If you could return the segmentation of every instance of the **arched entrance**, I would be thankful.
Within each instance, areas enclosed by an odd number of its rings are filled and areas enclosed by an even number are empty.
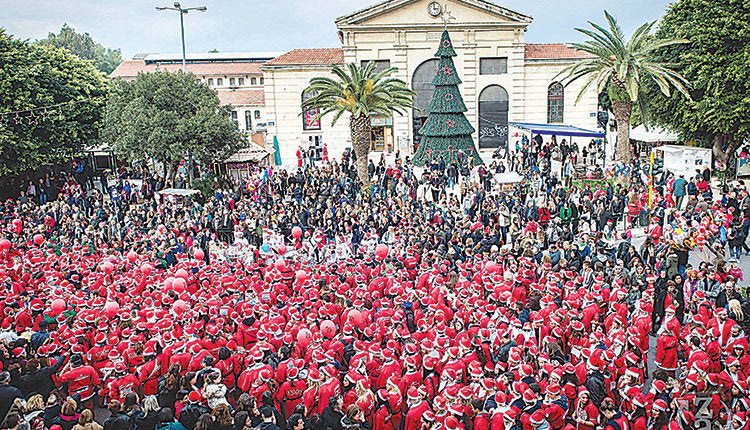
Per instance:
[[[504,147],[507,143],[508,137],[508,93],[501,85],[489,85],[480,93],[479,100],[479,149]]]
[[[435,76],[439,60],[437,59],[430,59],[419,65],[414,72],[412,79],[412,90],[416,93],[415,100],[415,107],[412,111],[412,115],[414,136],[413,141],[415,151],[421,136],[417,133],[426,121],[428,115],[426,111],[434,91],[434,87],[431,83]]]

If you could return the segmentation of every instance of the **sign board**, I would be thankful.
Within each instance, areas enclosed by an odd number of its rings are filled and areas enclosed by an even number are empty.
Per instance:
[[[699,170],[701,172],[707,167],[711,168],[712,153],[711,149],[685,146],[669,145],[663,145],[654,149],[663,151],[664,169],[671,172],[677,177],[683,175],[685,179],[696,176]]]
[[[737,175],[738,177],[743,176],[750,176],[750,158],[741,157],[737,157]]]

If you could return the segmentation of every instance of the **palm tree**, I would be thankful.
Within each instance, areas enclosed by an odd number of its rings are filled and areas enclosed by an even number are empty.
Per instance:
[[[688,99],[692,101],[687,89],[689,82],[665,64],[654,61],[652,55],[654,51],[669,46],[688,42],[687,40],[671,39],[659,39],[650,34],[656,22],[646,23],[639,27],[627,42],[620,26],[608,12],[604,11],[609,26],[608,30],[594,23],[588,22],[595,30],[574,29],[592,39],[581,43],[574,43],[569,46],[592,55],[563,69],[557,76],[564,76],[566,85],[581,78],[587,78],[576,100],[576,104],[588,89],[596,83],[597,94],[607,90],[612,102],[613,113],[618,125],[616,150],[618,160],[627,163],[633,159],[629,141],[629,130],[631,114],[636,103],[644,122],[648,122],[648,110],[643,85],[647,78],[651,78],[665,95],[669,97],[671,87],[675,88]]]
[[[332,125],[336,123],[344,113],[350,113],[350,130],[353,148],[357,158],[357,174],[363,184],[369,184],[368,163],[368,156],[371,144],[371,115],[381,115],[390,116],[394,111],[403,115],[408,109],[413,107],[414,92],[408,88],[404,81],[390,77],[398,68],[389,68],[379,72],[375,72],[375,62],[369,62],[366,67],[360,67],[353,63],[347,65],[346,70],[334,64],[331,71],[335,78],[323,77],[313,78],[305,91],[315,95],[301,104],[303,108],[320,108],[318,119],[330,113],[334,113]]]

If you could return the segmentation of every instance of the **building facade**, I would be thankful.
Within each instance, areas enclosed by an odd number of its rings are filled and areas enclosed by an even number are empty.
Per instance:
[[[473,141],[483,156],[517,139],[508,122],[553,123],[572,125],[592,130],[596,129],[597,94],[592,88],[576,103],[582,83],[578,82],[563,87],[557,76],[563,68],[584,57],[584,53],[561,44],[526,44],[525,34],[532,22],[531,16],[508,9],[486,0],[386,0],[367,8],[339,17],[336,21],[341,48],[298,49],[282,54],[201,54],[188,59],[188,70],[216,90],[221,101],[234,107],[232,115],[241,130],[265,133],[266,146],[277,138],[283,165],[296,166],[296,152],[301,146],[321,159],[325,148],[330,158],[338,158],[351,145],[348,117],[342,116],[336,125],[331,125],[332,115],[316,120],[317,110],[301,110],[301,102],[312,95],[303,92],[313,77],[331,76],[330,66],[351,63],[364,65],[372,61],[378,69],[396,67],[396,75],[416,92],[416,108],[404,116],[373,117],[372,150],[377,158],[379,153],[409,155],[414,153],[419,142],[419,129],[427,118],[425,110],[432,96],[432,82],[438,61],[434,56],[443,30],[448,29],[458,56],[453,60],[463,82],[459,87],[468,110],[466,116],[476,130]],[[158,70],[181,70],[181,60],[175,56],[150,55],[122,63],[111,75],[126,79],[134,78],[137,73]]]
[[[280,55],[278,52],[264,52],[250,53],[221,53],[187,54],[186,59],[186,71],[196,76],[201,81],[216,91],[222,105],[231,105],[233,109],[231,114],[239,129],[249,134],[264,133],[267,127],[265,104],[265,79],[261,66],[266,62]],[[140,73],[150,73],[160,71],[178,72],[182,70],[182,57],[174,54],[144,54],[123,62],[111,73],[109,77],[132,81]]]

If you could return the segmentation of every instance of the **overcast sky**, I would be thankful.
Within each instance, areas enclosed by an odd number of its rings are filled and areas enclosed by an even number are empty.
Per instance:
[[[182,0],[182,7],[206,5],[208,12],[191,12],[185,18],[187,52],[206,52],[214,48],[224,52],[261,51],[285,51],[297,48],[340,47],[334,23],[335,18],[373,4],[378,0]],[[49,32],[58,32],[63,23],[67,23],[78,31],[90,33],[95,40],[108,47],[121,48],[125,60],[140,52],[163,53],[180,52],[179,19],[176,12],[156,12],[155,5],[170,6],[174,0],[0,0],[0,25],[17,37],[34,40],[46,37]],[[497,4],[533,16],[534,20],[527,33],[526,40],[530,43],[567,42],[581,40],[582,36],[572,29],[586,25],[587,20],[604,23],[603,8],[615,16],[628,34],[643,22],[660,19],[670,0],[494,0]]]

